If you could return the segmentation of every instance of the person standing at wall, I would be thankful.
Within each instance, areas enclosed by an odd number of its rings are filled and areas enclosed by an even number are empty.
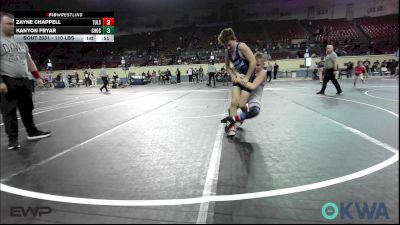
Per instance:
[[[347,78],[351,78],[353,75],[353,70],[354,66],[352,62],[350,60],[347,64]]]
[[[271,82],[272,77],[272,73],[273,67],[269,59],[267,62],[266,70],[267,72],[267,81],[270,82]]]
[[[274,78],[272,79],[276,80],[276,77],[279,70],[279,65],[275,62],[273,69],[274,67]]]
[[[207,72],[209,77],[209,81],[207,85],[210,86],[211,86],[211,80],[213,80],[214,86],[215,88],[216,84],[216,72],[217,72],[215,67],[214,65],[214,61],[210,61],[210,63],[209,63]]]

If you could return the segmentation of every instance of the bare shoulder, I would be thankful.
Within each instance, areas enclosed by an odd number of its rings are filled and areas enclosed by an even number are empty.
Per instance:
[[[246,43],[242,42],[240,42],[239,49],[240,50],[246,50],[250,49]]]
[[[266,75],[267,71],[266,70],[262,70],[261,72],[261,76],[265,77],[263,78],[266,79]]]
[[[263,81],[267,80],[266,79],[266,70],[262,70],[256,74],[256,77],[259,77],[264,80]]]

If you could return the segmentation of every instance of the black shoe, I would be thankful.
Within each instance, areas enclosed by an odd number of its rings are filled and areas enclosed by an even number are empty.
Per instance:
[[[234,121],[232,117],[226,117],[220,121],[222,122],[220,123],[226,123],[226,126],[229,128],[233,126],[233,124],[234,126],[236,122]]]
[[[315,94],[324,95],[324,92],[320,92],[322,91],[318,92]]]
[[[49,132],[37,131],[36,133],[32,134],[28,134],[27,139],[30,140],[34,140],[44,138],[51,136],[51,132]]]
[[[9,140],[9,143],[8,150],[15,150],[20,148],[21,146],[19,145],[17,140]]]
[[[335,94],[339,95],[344,91],[339,91]]]

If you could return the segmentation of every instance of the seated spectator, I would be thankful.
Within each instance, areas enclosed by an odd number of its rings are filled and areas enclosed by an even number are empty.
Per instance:
[[[73,79],[72,75],[68,74],[68,84],[71,85],[72,81],[72,77]]]
[[[114,72],[113,77],[113,81],[116,82],[118,77],[119,76],[115,73],[117,72]]]
[[[374,63],[371,68],[371,74],[374,75],[378,75],[379,74],[378,69],[378,64]]]
[[[387,63],[385,59],[381,64],[381,67],[387,67]]]
[[[169,70],[168,68],[167,71],[165,73],[165,77],[164,78],[167,83],[170,83],[170,78],[172,75],[170,71]]]

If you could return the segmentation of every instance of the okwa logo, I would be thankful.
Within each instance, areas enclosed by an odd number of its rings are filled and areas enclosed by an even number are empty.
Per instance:
[[[340,203],[339,207],[334,203],[330,202],[323,205],[321,212],[323,217],[328,220],[332,220],[340,216],[340,219],[354,219],[356,215],[360,219],[376,220],[379,219],[389,219],[389,215],[385,203],[379,202],[380,203],[375,202],[371,204],[365,203],[354,202],[344,203]]]

